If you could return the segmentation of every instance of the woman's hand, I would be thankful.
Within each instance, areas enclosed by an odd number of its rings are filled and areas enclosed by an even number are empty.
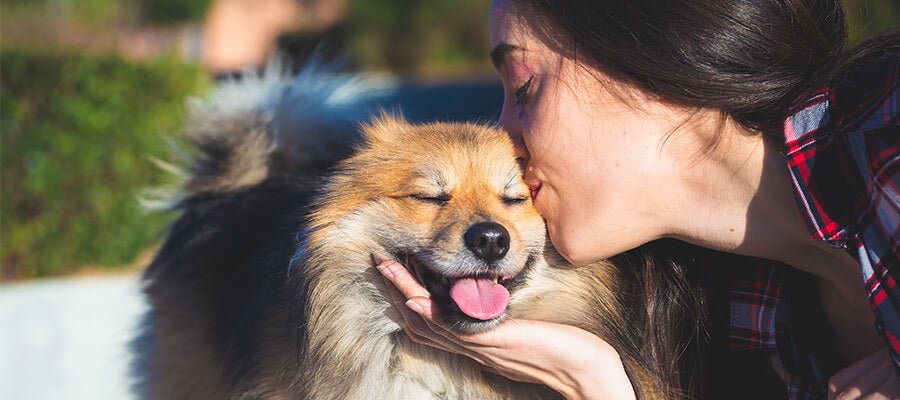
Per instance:
[[[900,398],[900,375],[894,366],[886,347],[854,363],[833,375],[829,381],[828,390],[828,400],[836,400],[864,399],[868,400],[895,399]]]
[[[635,399],[635,394],[617,352],[603,340],[588,332],[571,326],[540,321],[508,319],[490,331],[474,334],[458,334],[442,326],[437,305],[431,301],[429,292],[421,286],[407,269],[395,261],[382,261],[376,258],[377,268],[390,284],[388,290],[405,322],[404,330],[413,341],[471,358],[483,366],[485,370],[518,381],[544,384],[571,399],[595,398],[610,399]]]

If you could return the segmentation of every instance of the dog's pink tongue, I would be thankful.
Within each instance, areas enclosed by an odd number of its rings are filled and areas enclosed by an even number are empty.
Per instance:
[[[455,281],[450,289],[450,296],[457,305],[461,311],[470,317],[481,320],[489,320],[499,317],[506,309],[508,305],[510,296],[506,288],[490,279],[484,278],[464,278]]]

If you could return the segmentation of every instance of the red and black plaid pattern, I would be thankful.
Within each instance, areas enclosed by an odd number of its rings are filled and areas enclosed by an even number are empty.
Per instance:
[[[817,90],[792,106],[784,125],[786,157],[798,206],[814,239],[827,241],[833,247],[844,249],[859,262],[871,305],[876,315],[878,331],[883,334],[896,366],[900,369],[900,290],[897,286],[900,269],[898,262],[898,243],[900,239],[900,52],[884,56],[859,67],[837,85]],[[735,350],[768,350],[783,367],[789,396],[793,399],[822,398],[829,375],[818,363],[816,354],[804,354],[793,335],[791,314],[785,305],[782,271],[762,266],[756,271],[744,271],[733,281],[730,347]]]

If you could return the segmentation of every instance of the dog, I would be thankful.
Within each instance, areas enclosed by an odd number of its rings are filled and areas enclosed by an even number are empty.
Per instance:
[[[700,318],[677,261],[662,248],[642,248],[603,262],[573,268],[550,246],[542,218],[533,207],[509,138],[495,127],[469,123],[412,124],[385,113],[357,129],[359,110],[373,111],[379,85],[358,77],[342,77],[308,69],[295,79],[273,78],[271,73],[225,84],[207,103],[195,103],[187,126],[195,153],[179,197],[171,204],[180,211],[164,244],[143,275],[150,308],[136,342],[136,392],[145,399],[545,399],[562,397],[545,386],[513,381],[484,372],[475,361],[410,341],[371,256],[400,260],[411,270],[441,306],[446,324],[460,333],[485,332],[507,318],[533,319],[574,325],[598,335],[618,350],[640,398],[674,398],[690,394],[689,353]],[[337,111],[327,99],[353,92]]]

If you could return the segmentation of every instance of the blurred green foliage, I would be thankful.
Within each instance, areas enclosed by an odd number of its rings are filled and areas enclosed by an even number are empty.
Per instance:
[[[884,31],[892,28],[900,28],[900,1],[894,0],[842,0],[846,18],[848,23],[849,39],[850,43],[855,43],[876,33]]]
[[[2,188],[0,207],[0,280],[53,275],[71,271],[75,267],[87,264],[115,266],[130,262],[158,239],[167,215],[145,212],[136,200],[140,190],[164,182],[165,174],[151,162],[149,156],[166,157],[164,134],[176,132],[183,121],[184,100],[188,94],[198,94],[207,84],[205,76],[198,68],[167,59],[136,65],[117,58],[69,54],[36,54],[18,50],[0,49],[0,125],[2,129],[0,152],[0,181]]]
[[[3,5],[5,10],[16,12],[30,11],[38,13],[62,15],[70,15],[76,22],[99,25],[120,23],[127,20],[136,20],[146,23],[163,25],[190,22],[201,23],[211,0],[4,0]]]
[[[427,1],[409,0],[347,0],[348,12],[345,23],[347,28],[348,52],[359,64],[369,68],[387,69],[403,74],[413,73],[428,74],[457,74],[471,72],[493,72],[488,56],[490,46],[487,25],[489,2],[485,0],[431,0]]]
[[[141,12],[142,20],[152,23],[161,24],[171,24],[192,21],[197,22],[202,21],[211,0],[141,0],[142,14]]]
[[[121,19],[130,8],[127,1],[119,0],[4,0],[3,5],[4,11],[20,12],[27,11],[48,14],[52,16],[63,15],[70,15],[76,20],[80,22],[98,24],[105,24]]]

